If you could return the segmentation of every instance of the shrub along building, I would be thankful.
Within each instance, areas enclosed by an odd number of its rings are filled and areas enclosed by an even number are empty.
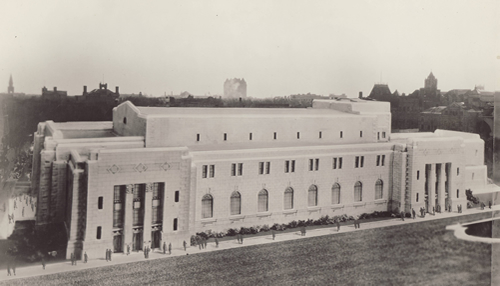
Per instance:
[[[424,206],[431,212],[433,207],[451,205],[455,211],[458,205],[466,206],[465,189],[485,188],[487,184],[486,168],[483,164],[483,141],[475,134],[438,130],[433,133],[418,133],[391,134],[391,116],[389,103],[346,98],[334,100],[314,100],[312,109],[211,108],[181,108],[137,107],[128,101],[113,108],[113,122],[40,123],[34,138],[32,189],[38,194],[37,223],[39,227],[52,222],[65,222],[69,236],[67,256],[74,250],[79,258],[84,250],[92,257],[100,257],[108,247],[122,253],[129,243],[134,251],[150,243],[157,248],[163,239],[178,247],[194,233],[207,230],[219,231],[234,228],[286,222],[346,214],[354,215],[376,211],[410,211]]]

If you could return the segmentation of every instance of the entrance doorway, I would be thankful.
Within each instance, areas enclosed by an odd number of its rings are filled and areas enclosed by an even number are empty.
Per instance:
[[[123,236],[120,234],[116,234],[118,235],[114,235],[113,240],[114,251],[115,253],[119,252],[123,252]]]
[[[154,230],[156,231],[152,231],[151,235],[152,241],[152,248],[161,248],[161,231],[159,230]]]
[[[143,248],[143,236],[142,232],[135,232],[133,235],[133,239],[132,246],[133,246],[132,250],[137,251],[142,250]]]

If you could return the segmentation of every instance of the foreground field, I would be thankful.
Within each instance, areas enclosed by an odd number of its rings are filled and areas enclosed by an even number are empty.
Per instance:
[[[491,263],[491,245],[487,244],[466,242],[455,238],[451,232],[445,230],[445,226],[453,223],[471,221],[487,217],[487,213],[453,218],[325,236],[204,253],[193,255],[119,265],[9,281],[7,285],[135,285],[142,284],[165,285],[395,285],[490,285]]]

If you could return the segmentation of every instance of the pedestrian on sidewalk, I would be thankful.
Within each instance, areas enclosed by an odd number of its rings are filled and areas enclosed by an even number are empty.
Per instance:
[[[416,213],[414,209],[412,207],[412,216],[414,220],[416,217]]]
[[[11,267],[10,258],[7,258],[7,270],[8,276],[12,276],[11,271]]]
[[[84,254],[84,263],[87,263],[88,261],[88,256],[86,252]]]
[[[241,244],[243,244],[243,235],[242,233],[240,238]]]
[[[402,220],[403,222],[404,220],[405,215],[404,211],[401,211],[400,216]]]
[[[335,223],[337,227],[337,232],[341,231],[340,230],[340,222],[338,218],[337,220],[336,218]]]
[[[492,203],[490,199],[489,203],[489,207],[491,210],[492,206]]]
[[[131,254],[130,253],[130,244],[127,244],[127,255]]]
[[[168,248],[169,255],[171,255],[172,245],[173,244],[169,243]]]
[[[16,266],[17,260],[16,262],[16,257],[13,257],[12,260],[12,270],[15,277],[16,275]]]
[[[106,251],[105,257],[106,261],[109,261],[108,255],[109,253],[107,248]]]
[[[184,239],[183,243],[184,251],[186,251],[187,245],[186,241]]]
[[[433,210],[433,215],[435,215],[435,207],[433,205],[432,212]]]
[[[166,243],[164,240],[163,245],[163,254],[166,254]]]
[[[240,243],[240,236],[239,232],[236,236],[236,238],[239,245]]]
[[[217,249],[219,246],[219,241],[217,237],[215,237],[215,243]]]
[[[71,253],[71,265],[74,265],[75,260],[74,253]]]
[[[271,229],[272,235],[272,240],[275,240],[275,236],[276,236],[274,228],[272,231]]]
[[[76,266],[77,265],[77,261],[76,252],[74,255],[74,265]]]
[[[45,258],[45,257],[46,256],[42,255],[41,261],[43,269],[44,271],[45,269],[46,263]]]
[[[481,202],[481,210],[484,210],[485,205],[484,202]]]
[[[147,249],[145,246],[143,250],[144,257],[146,260],[147,256]]]

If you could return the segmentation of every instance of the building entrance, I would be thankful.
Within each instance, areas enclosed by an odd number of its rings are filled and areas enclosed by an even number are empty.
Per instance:
[[[156,231],[152,231],[151,235],[152,241],[152,247],[153,249],[157,248],[161,248],[161,231],[159,230],[154,230]]]
[[[142,250],[143,248],[143,236],[142,232],[135,232],[133,235],[133,239],[132,246],[133,246],[132,250],[137,251]]]
[[[119,252],[123,252],[123,236],[120,234],[116,234],[115,236],[114,234],[113,241],[114,251],[115,253]]]

